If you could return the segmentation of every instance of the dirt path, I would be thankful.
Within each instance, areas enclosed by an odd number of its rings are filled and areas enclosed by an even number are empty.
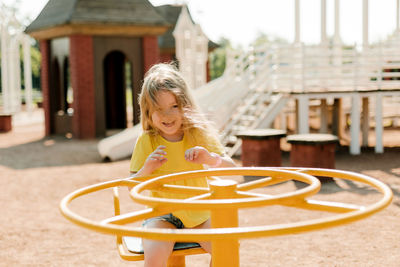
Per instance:
[[[0,232],[0,266],[142,266],[141,262],[130,263],[120,260],[115,247],[114,237],[95,233],[76,226],[62,217],[58,209],[59,202],[67,194],[79,188],[96,183],[126,176],[128,172],[129,160],[107,163],[102,162],[97,152],[97,141],[80,141],[61,138],[43,138],[43,127],[39,124],[14,127],[13,132],[0,134],[0,203],[1,209]],[[390,131],[390,144],[396,147],[385,148],[385,154],[374,154],[372,149],[368,149],[358,156],[350,156],[345,148],[336,153],[336,165],[337,169],[359,172],[372,176],[388,184],[395,194],[392,204],[385,210],[367,219],[348,225],[304,234],[246,240],[241,241],[241,266],[400,266],[400,130]],[[326,214],[279,207],[271,207],[258,210],[249,209],[240,212],[240,225],[264,225],[308,218],[317,218]],[[314,198],[351,203],[369,203],[377,199],[379,194],[363,186],[348,182],[338,182],[324,186],[322,191]],[[101,219],[112,215],[111,191],[92,195],[79,201],[71,207],[78,213],[93,219]],[[187,266],[207,266],[209,255],[188,257]],[[297,187],[293,181],[267,189],[274,192],[292,191]],[[123,206],[123,211],[138,207],[130,202]],[[288,166],[288,153],[284,153],[283,165]],[[127,200],[126,191],[122,197]]]

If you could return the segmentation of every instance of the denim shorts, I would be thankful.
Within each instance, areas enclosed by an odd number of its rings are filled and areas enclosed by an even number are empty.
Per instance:
[[[179,218],[175,216],[170,213],[170,214],[163,215],[156,217],[150,218],[145,220],[142,225],[144,226],[148,223],[152,221],[163,221],[168,222],[175,226],[177,229],[181,229],[185,228],[184,224],[183,223]]]

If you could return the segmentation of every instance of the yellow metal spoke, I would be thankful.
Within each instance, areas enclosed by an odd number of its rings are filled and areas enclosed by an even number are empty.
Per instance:
[[[161,210],[154,210],[153,208],[149,208],[147,209],[141,210],[115,216],[106,219],[102,221],[101,220],[101,224],[112,224],[123,225],[127,224],[153,217],[165,214],[165,211]]]
[[[211,193],[207,193],[200,195],[189,198],[187,198],[183,201],[189,202],[190,201],[199,200],[203,200],[210,199],[211,195]]]
[[[254,181],[243,183],[238,185],[238,189],[242,190],[240,191],[245,191],[268,186],[278,184],[292,179],[288,178],[276,178],[266,177],[264,178],[258,179]]]
[[[237,191],[236,194],[237,194],[236,198],[249,198],[254,197],[259,198],[270,199],[271,197],[270,195],[258,193],[252,192],[247,192]]]
[[[209,188],[205,187],[198,187],[188,186],[176,185],[164,184],[161,188],[157,189],[153,189],[152,191],[168,193],[175,194],[193,195],[207,193],[210,191]]]
[[[352,211],[361,210],[365,209],[365,207],[352,204],[343,203],[326,201],[314,200],[299,200],[292,203],[287,203],[289,204],[282,203],[282,205],[287,206],[305,209],[310,210],[326,211],[328,212],[343,213]]]

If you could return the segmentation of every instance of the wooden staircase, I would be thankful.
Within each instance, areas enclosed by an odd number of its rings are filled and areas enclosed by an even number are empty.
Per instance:
[[[259,128],[262,124],[262,127],[270,127],[270,125],[285,105],[288,99],[288,98],[283,95],[279,94],[272,95],[271,91],[265,92],[253,90],[250,90],[244,98],[242,104],[238,107],[237,111],[227,123],[224,127],[221,133],[221,141],[230,157],[236,154],[240,148],[242,143],[240,138],[235,137],[240,131]]]

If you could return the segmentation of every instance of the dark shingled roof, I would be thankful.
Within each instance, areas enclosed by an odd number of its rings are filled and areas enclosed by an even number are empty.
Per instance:
[[[49,0],[49,1],[36,19],[26,28],[26,32],[29,33],[39,30],[67,24],[101,24],[124,25],[162,26],[169,25],[162,15],[160,15],[152,4],[146,0]]]
[[[162,15],[167,21],[170,25],[173,25],[167,32],[160,36],[159,35],[158,41],[159,47],[165,49],[175,49],[175,39],[172,33],[174,29],[178,19],[183,6],[181,5],[163,5],[159,6],[156,6],[158,13]],[[211,41],[209,41],[208,45],[209,49],[213,49],[217,47],[219,47],[219,45]],[[192,17],[191,16],[190,11],[189,14],[191,21],[195,24]]]
[[[178,19],[180,13],[182,8],[182,6],[167,5],[163,5],[161,6],[157,6],[156,8],[159,13],[166,19],[169,24],[174,25],[169,30],[158,38],[158,43],[160,48],[164,48],[166,49],[170,48],[174,49],[175,47],[175,40],[173,34],[172,34]]]

